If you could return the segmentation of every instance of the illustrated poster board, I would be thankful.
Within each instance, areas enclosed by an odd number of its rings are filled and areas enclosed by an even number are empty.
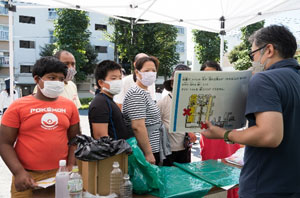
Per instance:
[[[228,129],[237,129],[245,126],[246,120],[244,115],[245,111],[246,100],[248,89],[248,85],[251,75],[251,71],[237,71],[225,72],[207,71],[203,72],[180,71],[176,71],[173,86],[173,94],[170,123],[170,132],[197,132],[204,131],[207,127],[204,121],[208,120],[217,126]]]

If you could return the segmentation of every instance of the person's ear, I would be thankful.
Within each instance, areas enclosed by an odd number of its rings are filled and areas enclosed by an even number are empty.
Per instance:
[[[36,84],[38,84],[40,80],[40,77],[37,75],[36,75],[33,77]]]
[[[273,57],[275,53],[275,49],[273,44],[268,44],[266,47],[266,52],[265,52],[268,58],[272,57],[272,55]]]
[[[102,80],[98,80],[97,82],[100,87],[103,87],[104,85],[104,81]]]

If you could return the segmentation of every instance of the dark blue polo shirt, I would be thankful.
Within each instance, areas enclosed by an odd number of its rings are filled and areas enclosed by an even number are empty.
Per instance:
[[[249,127],[256,125],[254,113],[272,111],[281,112],[283,116],[284,128],[284,135],[281,144],[276,148],[266,148],[246,146],[245,154],[244,158],[245,164],[241,171],[240,182],[240,189],[239,193],[241,198],[261,198],[286,197],[290,197],[281,193],[300,193],[300,80],[299,65],[295,59],[285,59],[274,64],[266,71],[255,74],[250,80],[245,114],[249,122]]]

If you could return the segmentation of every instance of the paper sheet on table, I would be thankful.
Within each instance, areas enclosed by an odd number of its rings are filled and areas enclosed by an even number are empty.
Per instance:
[[[224,159],[229,163],[231,163],[236,165],[243,166],[244,164],[244,160],[243,162],[245,147],[238,149],[234,154],[227,158]]]
[[[38,187],[45,188],[46,188],[55,184],[55,177],[53,177],[43,180],[41,180],[37,182],[36,182],[38,186]]]

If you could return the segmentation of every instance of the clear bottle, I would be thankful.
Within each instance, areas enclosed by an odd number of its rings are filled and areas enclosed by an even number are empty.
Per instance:
[[[78,166],[74,166],[72,170],[72,172],[69,179],[68,184],[69,197],[72,198],[82,198],[83,183],[82,178],[78,171],[79,171]]]
[[[127,174],[125,174],[123,178],[124,180],[121,186],[120,191],[121,198],[132,198],[132,184],[129,179],[130,179],[129,175]]]
[[[122,178],[123,176],[122,171],[119,167],[119,163],[118,162],[114,162],[113,165],[113,169],[111,173],[110,174],[110,194],[116,193],[115,194],[119,196],[120,196],[120,187],[122,182]]]
[[[67,198],[69,195],[68,191],[68,187],[69,173],[66,166],[66,160],[60,160],[59,163],[59,169],[57,173],[56,172],[55,194],[55,198]]]

